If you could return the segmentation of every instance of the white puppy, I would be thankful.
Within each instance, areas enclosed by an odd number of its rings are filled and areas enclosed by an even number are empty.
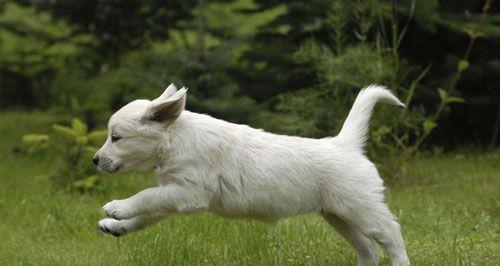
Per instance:
[[[390,255],[393,265],[409,265],[400,227],[384,201],[383,183],[374,164],[363,154],[371,114],[376,102],[382,100],[397,105],[404,106],[390,91],[378,86],[370,86],[360,92],[338,136],[333,138],[315,139],[278,135],[244,125],[234,124],[205,115],[184,110],[187,89],[178,90],[171,84],[161,96],[154,100],[136,100],[123,107],[112,116],[108,124],[109,135],[107,140],[94,157],[94,162],[102,171],[111,172],[156,168],[158,187],[146,189],[126,199],[109,201],[103,208],[108,218],[99,221],[99,227],[102,231],[118,236],[144,227],[172,214],[179,213],[191,213],[204,210],[231,217],[248,217],[271,221],[290,216],[308,213],[319,213],[356,249],[359,265],[377,265],[379,257],[378,244]]]

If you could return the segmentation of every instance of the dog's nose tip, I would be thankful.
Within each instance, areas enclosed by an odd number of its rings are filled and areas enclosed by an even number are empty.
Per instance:
[[[94,156],[92,160],[95,165],[98,165],[99,159],[100,158],[96,156],[95,158]]]

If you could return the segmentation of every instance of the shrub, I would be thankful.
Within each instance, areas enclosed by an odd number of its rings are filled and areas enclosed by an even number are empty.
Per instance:
[[[83,192],[87,192],[95,188],[99,180],[99,176],[95,174],[95,169],[90,159],[97,150],[96,146],[103,142],[107,135],[105,130],[89,132],[87,125],[78,119],[73,119],[70,127],[57,124],[52,125],[52,134],[27,134],[22,137],[22,141],[28,146],[28,152],[32,154],[38,152],[52,158],[52,164],[51,171],[45,177],[58,189],[63,189],[67,191],[72,191],[77,190]]]

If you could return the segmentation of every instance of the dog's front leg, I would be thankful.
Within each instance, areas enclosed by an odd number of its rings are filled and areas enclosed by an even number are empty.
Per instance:
[[[209,203],[205,192],[193,186],[183,186],[172,184],[160,187],[150,188],[143,190],[129,198],[121,200],[114,200],[106,204],[103,208],[106,215],[116,220],[130,219],[140,215],[149,215],[155,213],[162,213],[166,214],[175,213],[185,213],[194,212],[208,207]]]
[[[111,218],[106,218],[99,221],[98,225],[98,229],[106,233],[111,234],[114,236],[121,236],[127,233],[138,230],[142,229],[165,218],[166,214],[159,213],[158,214],[148,215],[141,215],[125,220],[118,220]]]

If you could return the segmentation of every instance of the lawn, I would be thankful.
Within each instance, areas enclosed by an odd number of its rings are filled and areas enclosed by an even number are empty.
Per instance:
[[[43,131],[51,123],[52,118],[38,113],[2,113],[0,119],[0,265],[222,265],[356,265],[356,259],[353,250],[321,218],[311,215],[284,219],[275,224],[270,224],[248,220],[230,220],[207,213],[171,218],[147,229],[118,238],[102,234],[95,229],[97,221],[104,216],[100,206],[113,199],[126,197],[144,188],[154,185],[153,173],[108,175],[100,182],[105,191],[88,194],[54,192],[47,181],[36,177],[46,171],[48,164],[45,158],[13,152],[20,142],[20,137],[23,133]],[[498,228],[500,184],[500,151],[485,153],[458,153],[436,156],[422,156],[412,159],[402,166],[408,177],[397,185],[390,186],[386,192],[389,205],[400,221],[412,265],[500,265]],[[380,264],[388,265],[388,258],[384,255]]]

